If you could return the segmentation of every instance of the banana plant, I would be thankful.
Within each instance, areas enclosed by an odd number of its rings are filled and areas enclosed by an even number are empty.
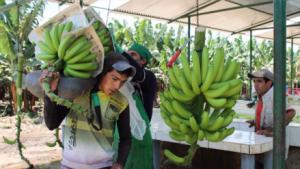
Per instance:
[[[166,81],[164,75],[166,73],[167,69],[166,65],[168,60],[175,52],[176,48],[184,44],[185,37],[183,29],[183,26],[179,26],[177,30],[172,27],[169,28],[166,24],[158,23],[154,25],[149,19],[136,19],[133,24],[133,26],[129,26],[125,21],[121,22],[117,20],[112,20],[109,24],[110,28],[114,34],[117,44],[124,49],[128,48],[133,42],[137,42],[147,47],[154,55],[155,59],[151,59],[155,61],[147,65],[158,77],[162,79],[162,81]]]
[[[5,90],[2,91],[3,97],[7,91],[9,93],[9,97],[8,102],[9,100],[9,105],[7,105],[5,109],[1,115],[1,116],[12,115],[13,115],[13,111],[12,109],[13,105],[12,100],[12,95],[10,87],[11,86],[11,82],[12,80],[10,76],[6,76],[12,71],[10,71],[9,62],[6,61],[3,55],[0,55],[0,87],[3,87],[1,88]]]
[[[21,126],[22,92],[22,77],[24,70],[24,63],[26,63],[26,59],[33,56],[32,48],[33,50],[33,44],[29,43],[28,39],[28,35],[33,28],[38,25],[37,17],[41,15],[43,11],[44,7],[44,0],[35,0],[28,3],[24,3],[22,6],[18,5],[18,2],[12,2],[17,5],[11,7],[8,11],[1,11],[0,16],[0,52],[6,62],[10,64],[11,71],[8,76],[14,77],[16,74],[17,80],[16,78],[17,110],[14,111],[17,115],[16,125],[17,129],[16,133],[16,137],[14,140],[3,137],[4,141],[9,144],[13,144],[17,143],[19,153],[21,157],[29,166],[29,167],[33,167],[29,160],[24,156],[22,150],[24,147],[20,140]],[[4,7],[7,5],[5,0],[0,0],[0,7]]]

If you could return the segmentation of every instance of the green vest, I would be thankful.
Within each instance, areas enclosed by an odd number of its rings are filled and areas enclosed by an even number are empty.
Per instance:
[[[129,105],[126,99],[121,93],[117,93],[112,96],[108,96],[101,92],[92,94],[92,107],[90,100],[90,94],[88,93],[74,100],[74,104],[78,104],[85,108],[88,112],[89,117],[93,117],[90,122],[93,124],[89,124],[86,115],[70,111],[64,122],[63,128],[63,139],[64,147],[62,164],[72,168],[99,168],[103,167],[110,166],[112,163],[114,152],[112,147],[113,141],[113,133],[116,121],[118,120],[120,113]],[[96,118],[95,110],[95,106],[99,106],[101,110],[101,115],[97,115],[101,118],[102,130],[97,130],[94,126],[99,126],[98,120]]]

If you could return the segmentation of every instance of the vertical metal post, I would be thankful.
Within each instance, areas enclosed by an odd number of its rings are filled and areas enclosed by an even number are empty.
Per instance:
[[[190,61],[190,45],[191,31],[191,18],[189,15],[188,20],[188,61]]]
[[[273,143],[273,169],[285,169],[285,126],[284,122],[286,102],[285,103],[286,98],[285,94],[286,76],[286,0],[274,0],[274,101],[273,105],[274,115],[273,134],[274,132]]]
[[[291,72],[290,79],[291,93],[294,97],[294,65],[293,61],[294,63],[293,56],[293,38],[291,38],[291,55],[290,53],[291,57],[290,55],[291,59],[291,70],[290,74]]]
[[[250,31],[250,66],[249,70],[251,74],[252,72],[252,61],[253,57],[252,52],[253,47],[251,46],[253,46],[252,41],[253,36],[252,33],[252,28]],[[250,91],[249,89],[250,92],[250,96],[249,94],[251,100],[252,98],[252,82],[250,78],[249,80],[250,86]]]

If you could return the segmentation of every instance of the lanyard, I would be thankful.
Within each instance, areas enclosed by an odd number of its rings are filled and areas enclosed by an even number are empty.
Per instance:
[[[96,93],[92,93],[91,96],[91,104],[92,102],[91,107],[91,116],[88,120],[89,122],[95,130],[100,131],[102,128],[103,127],[102,122],[102,116],[100,104],[100,100],[98,94]],[[96,122],[99,124],[93,124],[94,120],[92,119],[96,118]]]

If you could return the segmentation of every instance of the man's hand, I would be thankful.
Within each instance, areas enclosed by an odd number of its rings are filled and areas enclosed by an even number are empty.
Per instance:
[[[110,168],[113,169],[123,169],[123,166],[117,163],[114,163],[112,167]]]
[[[54,91],[57,89],[58,84],[60,76],[58,72],[49,72],[48,70],[44,70],[41,75],[39,79],[40,84],[42,84],[46,78],[50,78],[50,82],[51,90]]]
[[[268,129],[263,129],[265,130],[260,130],[256,131],[256,134],[263,135],[267,137],[272,137],[273,135],[273,131]]]
[[[245,122],[250,124],[249,125],[248,127],[250,128],[254,126],[255,124],[255,120],[248,120]]]

